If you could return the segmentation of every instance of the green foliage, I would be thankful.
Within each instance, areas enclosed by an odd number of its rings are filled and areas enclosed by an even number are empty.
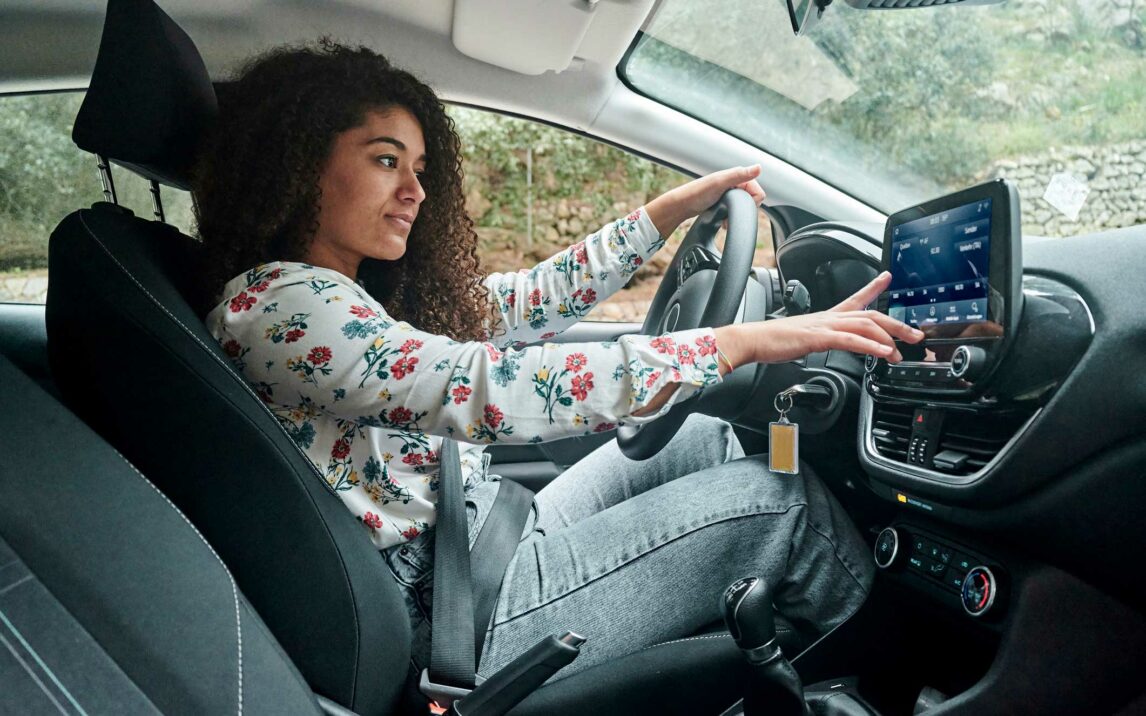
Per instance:
[[[527,152],[532,148],[532,193],[535,206],[563,199],[589,204],[598,216],[610,216],[611,206],[621,196],[639,194],[644,201],[682,182],[679,173],[615,148],[548,125],[467,108],[451,107],[450,113],[456,124],[464,149],[467,195],[476,191],[488,205],[471,202],[475,223],[482,227],[524,229],[529,187],[527,183]]]
[[[69,213],[103,198],[93,156],[78,149],[71,140],[70,131],[82,99],[81,92],[0,97],[0,271],[46,268],[48,239],[52,229]],[[147,182],[125,170],[112,170],[120,203],[146,218],[152,215],[152,203]],[[186,231],[191,223],[191,208],[188,194],[166,188],[162,195],[168,221]]]

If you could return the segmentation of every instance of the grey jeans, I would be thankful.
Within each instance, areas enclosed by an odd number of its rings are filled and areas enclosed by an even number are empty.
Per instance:
[[[871,556],[843,509],[805,465],[798,476],[770,473],[765,456],[746,457],[729,424],[695,414],[659,454],[643,463],[626,459],[613,440],[578,462],[538,494],[520,544],[508,568],[487,636],[479,673],[487,677],[547,635],[572,630],[589,638],[579,658],[559,673],[557,679],[638,649],[689,635],[720,617],[718,598],[728,584],[743,576],[760,576],[773,586],[774,607],[803,631],[821,635],[846,619],[864,602],[875,571]],[[384,552],[408,600],[415,629],[414,658],[418,666],[428,662],[430,582],[426,556],[432,556],[432,538]],[[469,495],[471,545],[496,492],[496,481],[480,485]]]

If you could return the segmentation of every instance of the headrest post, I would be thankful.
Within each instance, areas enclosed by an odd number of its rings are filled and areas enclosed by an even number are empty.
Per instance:
[[[161,200],[159,183],[155,180],[150,180],[150,190],[153,202],[153,210],[156,220],[160,222],[165,222],[164,214]]]
[[[118,205],[118,202],[109,162],[106,156],[97,154],[97,165],[105,201],[113,204]]]

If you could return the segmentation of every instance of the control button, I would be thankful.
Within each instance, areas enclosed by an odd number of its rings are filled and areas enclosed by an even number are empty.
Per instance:
[[[945,585],[957,592],[960,592],[965,578],[965,572],[953,568],[949,568],[944,578]]]
[[[885,569],[889,567],[894,563],[899,551],[899,537],[897,531],[892,527],[887,527],[880,532],[875,543],[874,554],[874,558],[878,567]]]
[[[940,544],[936,555],[936,559],[945,565],[949,564],[954,553],[951,548]]]
[[[970,381],[974,379],[986,365],[987,354],[984,349],[974,346],[961,345],[954,351],[951,361],[951,370],[955,377]]]
[[[961,375],[966,368],[968,360],[968,354],[961,345],[952,356],[951,367],[952,372],[957,376]]]
[[[952,568],[965,572],[970,570],[974,563],[972,558],[966,555],[955,552],[952,558],[951,564]]]
[[[913,538],[912,543],[912,552],[913,556],[926,556],[931,544],[929,540],[918,536]]]
[[[931,543],[927,552],[926,555],[933,560],[940,561],[940,555],[944,548],[942,546],[935,543]]]
[[[927,564],[927,573],[933,576],[942,579],[948,568],[947,565],[941,562],[936,562],[932,561]]]
[[[908,560],[908,566],[912,569],[921,572],[927,572],[926,560],[922,557],[911,555]]]
[[[965,611],[972,616],[978,617],[988,612],[994,604],[997,586],[995,578],[990,569],[982,565],[973,567],[965,576],[961,588],[960,596]]]

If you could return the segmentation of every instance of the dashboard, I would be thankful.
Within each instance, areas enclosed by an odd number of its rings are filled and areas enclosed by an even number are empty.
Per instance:
[[[839,357],[810,358],[820,372],[837,372],[857,386],[856,458],[868,491],[904,515],[935,523],[954,533],[989,534],[1141,602],[1146,600],[1146,575],[1126,568],[1130,545],[1146,544],[1146,521],[1138,519],[1146,471],[1146,315],[1142,271],[1146,266],[1146,226],[1065,239],[1022,239],[1018,227],[1018,201],[1003,185],[975,188],[894,214],[887,223],[827,222],[808,225],[778,240],[777,261],[781,282],[799,280],[811,294],[811,310],[827,309],[852,294],[884,268],[893,269],[893,285],[877,307],[899,318],[911,318],[928,335],[921,349],[903,346],[904,362],[895,366],[870,358],[858,373]]]

